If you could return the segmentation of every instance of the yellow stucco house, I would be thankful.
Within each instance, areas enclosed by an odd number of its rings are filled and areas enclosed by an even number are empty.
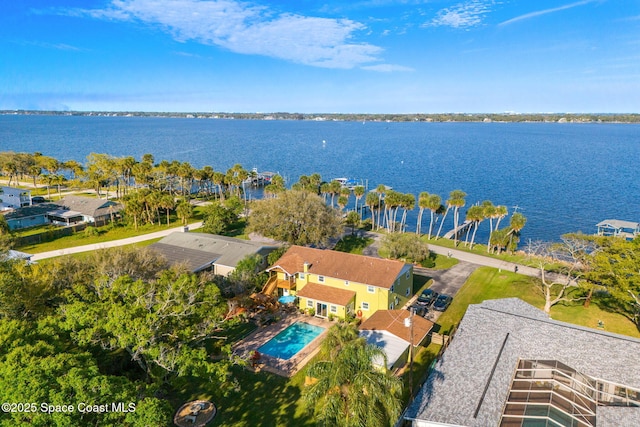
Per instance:
[[[297,296],[300,309],[313,311],[316,316],[325,318],[331,315],[341,318],[351,315],[366,319],[380,309],[393,309],[403,305],[412,294],[413,274],[413,266],[399,261],[364,256],[329,250],[324,250],[297,246],[293,246],[268,270],[270,277],[262,292],[271,296],[277,291],[277,296],[288,295]]]

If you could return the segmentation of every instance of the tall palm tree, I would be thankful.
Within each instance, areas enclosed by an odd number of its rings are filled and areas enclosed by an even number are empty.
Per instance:
[[[378,205],[379,199],[378,195],[374,192],[368,192],[365,198],[365,204],[370,210],[371,214],[372,226],[372,230],[375,229],[376,223],[375,207]]]
[[[495,218],[497,218],[497,219],[494,230],[498,230],[500,222],[504,218],[508,215],[508,210],[506,206],[502,205],[497,205],[499,206],[496,206]]]
[[[428,238],[431,239],[432,230],[435,223],[434,220],[435,216],[442,207],[441,198],[438,194],[431,194],[428,199],[428,202],[427,206],[430,211],[430,222],[429,227]]]
[[[467,220],[472,222],[473,231],[469,247],[472,248],[475,240],[475,236],[480,222],[482,222],[485,218],[485,210],[483,206],[478,205],[474,205],[467,210],[466,217]],[[467,239],[469,234],[467,233]]]
[[[459,218],[459,209],[465,206],[465,198],[467,194],[461,190],[453,190],[450,194],[451,203],[453,207],[454,221],[454,230],[458,228]],[[458,235],[457,231],[454,235],[454,246],[457,246],[458,240]]]
[[[355,211],[358,212],[358,204],[361,198],[364,196],[365,192],[365,187],[360,185],[354,187],[353,191],[355,199]],[[362,216],[362,212],[360,212],[359,214],[361,218]]]
[[[485,218],[489,219],[489,225],[490,229],[487,246],[487,253],[490,249],[491,235],[493,232],[493,219],[496,218],[496,213],[497,209],[490,200],[486,200],[482,202],[483,214]]]
[[[515,241],[516,246],[519,241],[520,232],[525,225],[527,220],[523,214],[519,212],[515,212],[511,217],[510,223],[509,240],[509,245],[508,247],[510,251],[513,251],[513,240],[514,236],[517,240]]]
[[[402,383],[399,377],[392,375],[386,368],[386,355],[383,350],[376,346],[367,344],[363,337],[343,343],[331,359],[314,361],[308,368],[307,375],[318,380],[303,389],[303,400],[309,408],[313,408],[318,425],[345,427],[368,426],[366,427],[388,426],[399,417],[401,410],[401,401]],[[374,366],[375,361],[384,361],[381,368]]]
[[[378,212],[377,219],[376,223],[378,224],[378,230],[381,226],[381,220],[380,216],[383,204],[382,203],[383,198],[385,195],[387,191],[387,187],[383,184],[379,184],[376,189],[375,191],[378,195]]]
[[[341,188],[342,188],[340,182],[335,180],[330,182],[329,187],[330,192],[331,196],[331,207],[334,207],[335,197],[336,195],[340,194]]]
[[[425,209],[428,209],[428,205],[430,194],[427,192],[421,192],[418,197],[418,204],[419,210],[416,227],[416,234],[419,235],[421,234],[422,217]]]
[[[453,206],[454,201],[451,195],[453,193],[450,193],[450,197],[449,198],[446,202],[446,209],[442,218],[438,231],[436,235],[436,239],[438,239],[440,235],[443,225],[446,219],[448,213],[451,209]]]
[[[400,231],[403,233],[406,222],[407,211],[412,210],[415,208],[416,199],[414,194],[410,193],[407,193],[402,196],[402,201],[401,206],[403,209],[403,213],[400,225]]]

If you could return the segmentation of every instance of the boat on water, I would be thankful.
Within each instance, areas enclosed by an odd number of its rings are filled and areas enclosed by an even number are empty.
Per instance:
[[[340,183],[342,187],[351,189],[352,190],[357,186],[364,186],[364,185],[361,181],[344,177],[340,177],[336,178],[332,178],[334,179],[331,181],[336,181]]]

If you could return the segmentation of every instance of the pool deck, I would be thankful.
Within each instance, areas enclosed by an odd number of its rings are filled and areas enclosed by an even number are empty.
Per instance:
[[[233,346],[233,353],[243,357],[248,357],[251,352],[256,350],[289,326],[298,321],[325,328],[323,332],[289,360],[285,360],[262,354],[260,359],[254,368],[251,367],[251,361],[249,361],[249,368],[257,371],[262,370],[267,371],[285,377],[290,377],[296,373],[309,362],[318,351],[321,343],[328,330],[334,323],[317,317],[307,316],[296,313],[294,314],[288,314],[281,321],[265,327],[261,327]]]

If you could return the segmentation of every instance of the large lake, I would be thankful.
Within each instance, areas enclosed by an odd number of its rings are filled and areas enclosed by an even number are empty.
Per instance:
[[[48,116],[0,115],[0,151],[38,152],[64,160],[75,159],[83,163],[90,152],[122,156],[131,155],[139,160],[144,153],[152,153],[157,163],[162,159],[187,161],[197,168],[207,165],[223,171],[238,162],[248,169],[276,171],[285,176],[290,184],[303,174],[320,173],[325,180],[337,177],[361,178],[372,189],[384,183],[400,192],[417,194],[422,191],[440,194],[445,201],[451,189],[463,189],[467,194],[467,206],[487,199],[508,206],[510,213],[515,205],[529,219],[522,235],[523,240],[558,240],[561,234],[576,231],[595,233],[595,223],[610,218],[640,222],[640,124],[498,123],[405,123],[306,121],[270,121],[120,117]],[[483,222],[477,236],[486,240],[486,226]],[[415,228],[416,209],[409,217],[409,228]]]

